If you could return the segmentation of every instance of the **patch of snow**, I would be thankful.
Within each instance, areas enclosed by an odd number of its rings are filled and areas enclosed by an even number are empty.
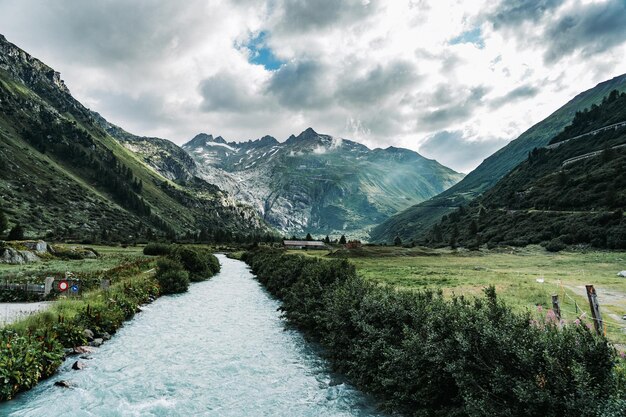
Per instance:
[[[227,144],[224,143],[210,142],[206,144],[209,146],[218,146],[226,148],[234,152],[238,151],[237,150],[231,146]]]

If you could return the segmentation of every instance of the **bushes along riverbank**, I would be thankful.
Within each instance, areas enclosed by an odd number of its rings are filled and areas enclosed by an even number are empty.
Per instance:
[[[624,364],[606,339],[595,335],[583,324],[558,324],[548,315],[541,323],[532,319],[530,314],[517,314],[498,300],[493,288],[486,289],[484,298],[472,300],[461,297],[449,299],[432,292],[403,292],[367,283],[357,276],[354,266],[345,260],[330,261],[284,254],[278,251],[259,250],[245,253],[243,258],[268,290],[283,301],[282,309],[287,319],[321,343],[335,369],[345,374],[360,388],[376,396],[386,407],[416,416],[563,416],[623,416],[626,411]]]
[[[193,276],[196,281],[209,278],[219,271],[219,262],[215,256],[204,248],[176,246],[172,248],[167,258],[159,260],[157,274],[149,275],[131,268],[127,274],[116,270],[118,280],[107,291],[99,290],[87,293],[82,298],[59,300],[48,310],[34,315],[0,330],[0,401],[5,401],[14,397],[17,393],[34,387],[38,381],[54,374],[65,358],[66,350],[86,344],[88,335],[92,333],[94,339],[105,339],[118,330],[126,320],[130,320],[138,310],[139,306],[152,301],[161,294],[173,293],[171,285],[179,289],[182,285],[177,276],[172,277],[172,272],[180,269],[185,277]],[[154,261],[141,264],[145,270],[158,264]],[[170,280],[164,280],[169,275]],[[184,286],[186,292],[188,284]]]

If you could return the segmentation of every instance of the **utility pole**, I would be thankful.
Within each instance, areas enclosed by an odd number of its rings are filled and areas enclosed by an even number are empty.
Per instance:
[[[598,335],[604,334],[604,328],[602,318],[599,307],[599,303],[597,299],[597,295],[595,289],[593,285],[586,285],[586,290],[594,323],[595,329]]]
[[[561,317],[561,313],[559,301],[558,296],[559,295],[556,294],[552,295],[552,301],[553,311],[558,322],[559,321],[560,323]]]

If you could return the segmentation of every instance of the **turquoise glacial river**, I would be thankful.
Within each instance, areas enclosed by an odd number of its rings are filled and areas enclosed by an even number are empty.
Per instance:
[[[208,281],[192,285],[188,293],[177,296],[162,297],[147,307],[85,361],[87,368],[80,371],[70,370],[71,364],[78,358],[70,358],[57,375],[41,383],[35,388],[0,406],[0,416],[54,417],[93,416],[287,416],[291,417],[324,416],[382,416],[371,400],[330,372],[326,363],[298,332],[288,328],[277,310],[279,302],[271,298],[254,278],[244,263],[219,255],[223,271]],[[53,386],[57,380],[70,380],[74,387],[67,389]]]

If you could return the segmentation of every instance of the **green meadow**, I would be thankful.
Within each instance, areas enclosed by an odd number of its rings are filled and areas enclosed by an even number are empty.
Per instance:
[[[309,256],[346,257],[356,265],[358,273],[365,279],[403,290],[440,289],[445,295],[479,296],[486,287],[492,285],[496,288],[498,296],[505,300],[507,304],[521,311],[528,310],[539,316],[551,308],[551,295],[559,294],[563,319],[573,321],[580,317],[590,322],[590,311],[584,285],[594,284],[607,330],[607,336],[618,345],[626,345],[626,320],[621,319],[626,313],[626,278],[617,277],[618,272],[626,269],[626,252],[604,251],[567,251],[551,253],[538,246],[494,250],[468,251],[435,250],[417,247],[413,248],[365,246],[357,249],[328,252],[312,250],[304,253]]]

